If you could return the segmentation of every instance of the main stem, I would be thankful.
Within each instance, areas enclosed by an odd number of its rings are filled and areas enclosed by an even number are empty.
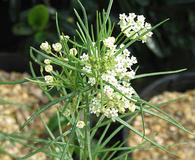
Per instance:
[[[90,115],[89,108],[88,93],[86,96],[86,100],[87,104],[86,102],[86,107],[84,111],[84,120],[86,125],[85,128],[85,143],[84,152],[84,156],[85,160],[90,159],[88,160],[92,160],[91,145],[90,130]]]

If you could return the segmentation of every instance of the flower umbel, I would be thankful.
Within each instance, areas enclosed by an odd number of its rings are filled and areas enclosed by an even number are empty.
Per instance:
[[[127,48],[123,50],[121,54],[115,55],[124,45],[123,44],[118,47],[115,43],[115,37],[108,37],[103,40],[103,45],[107,48],[105,52],[102,56],[100,60],[96,60],[93,56],[95,55],[89,55],[85,53],[79,58],[86,64],[83,66],[83,70],[88,73],[93,74],[94,71],[99,72],[100,77],[88,77],[88,83],[93,86],[98,83],[102,82],[101,86],[103,90],[102,93],[98,93],[91,101],[89,105],[91,113],[98,115],[102,114],[109,118],[113,119],[118,116],[119,113],[123,113],[127,110],[134,112],[135,108],[135,104],[130,101],[131,98],[135,93],[134,89],[130,85],[130,81],[135,77],[135,72],[132,68],[133,65],[137,63],[137,61],[135,57],[131,55],[130,51]]]
[[[144,43],[146,42],[148,38],[152,36],[153,33],[150,30],[147,34],[146,32],[151,29],[151,24],[145,22],[145,17],[142,15],[136,15],[133,13],[129,13],[129,15],[125,15],[127,14],[123,14],[125,13],[119,15],[119,19],[120,19],[119,23],[118,23],[120,27],[122,32],[124,32],[125,35],[131,39],[136,39],[137,37],[139,41],[140,40]],[[141,35],[143,36],[139,37]],[[145,34],[143,35],[141,34]]]

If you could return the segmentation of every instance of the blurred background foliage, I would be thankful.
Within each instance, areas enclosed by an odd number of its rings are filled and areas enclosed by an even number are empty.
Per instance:
[[[171,18],[168,22],[154,31],[154,35],[146,45],[144,44],[136,43],[131,49],[133,54],[137,57],[141,65],[139,72],[148,72],[186,68],[190,70],[194,70],[195,66],[194,62],[195,58],[195,0],[114,0],[113,8],[111,13],[113,21],[117,22],[119,13],[126,12],[124,13],[134,12],[137,14],[142,14],[147,17],[147,21],[154,25],[167,18]],[[80,12],[80,8],[76,0],[1,0],[0,3],[1,32],[0,55],[1,57],[1,52],[22,54],[24,57],[28,57],[28,52],[30,45],[36,46],[38,47],[40,43],[46,40],[53,42],[57,41],[57,37],[55,23],[55,14],[57,11],[60,24],[61,31],[68,35],[73,36],[75,33],[75,18],[73,8],[75,8]],[[100,11],[107,6],[109,0],[82,0],[83,5],[85,6],[89,17],[89,21],[93,24],[97,8]],[[140,84],[142,84],[142,80],[140,80]]]

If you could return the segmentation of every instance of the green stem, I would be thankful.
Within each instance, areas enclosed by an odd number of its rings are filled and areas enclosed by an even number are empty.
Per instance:
[[[84,120],[86,125],[85,128],[85,140],[84,159],[87,160],[89,157],[89,160],[92,160],[91,146],[90,133],[90,119],[89,106],[88,95],[87,93],[86,98],[87,103],[84,115]]]

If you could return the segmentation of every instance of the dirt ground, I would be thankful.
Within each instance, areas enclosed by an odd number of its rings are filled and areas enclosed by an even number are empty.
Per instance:
[[[19,156],[23,156],[27,154],[30,150],[24,145],[28,144],[28,141],[21,141],[16,142],[14,139],[12,142],[11,138],[5,137],[6,134],[12,134],[25,133],[27,137],[34,136],[39,136],[43,130],[43,126],[40,122],[40,119],[38,118],[32,124],[21,131],[20,130],[21,125],[28,119],[34,110],[41,106],[43,104],[47,102],[47,98],[43,94],[41,90],[36,86],[30,83],[24,83],[26,84],[8,85],[0,85],[0,160],[14,160],[13,155]],[[0,70],[0,81],[13,81],[26,78],[24,77],[29,77],[29,75],[25,73],[24,74],[12,72],[13,73],[8,73]],[[38,153],[33,156],[27,159],[32,160],[46,160],[46,155],[42,153]],[[12,155],[6,155],[10,153]]]
[[[161,119],[154,117],[145,114],[144,118],[145,122],[145,131],[146,135],[160,144],[167,147],[169,151],[174,153],[177,157],[170,154],[162,151],[153,147],[147,143],[140,149],[133,153],[134,160],[195,160],[195,139],[192,135],[188,134]],[[169,101],[175,99],[175,101],[165,105],[162,105],[160,108],[167,113],[173,117],[178,121],[186,128],[195,134],[195,90],[191,90],[184,93],[172,92],[165,92],[160,95],[156,96],[151,99],[151,104],[157,104]],[[143,142],[143,139],[135,135],[130,133],[129,144],[130,146],[134,146]],[[142,123],[141,116],[138,116],[134,122],[134,126],[141,131],[143,131],[142,127]]]

